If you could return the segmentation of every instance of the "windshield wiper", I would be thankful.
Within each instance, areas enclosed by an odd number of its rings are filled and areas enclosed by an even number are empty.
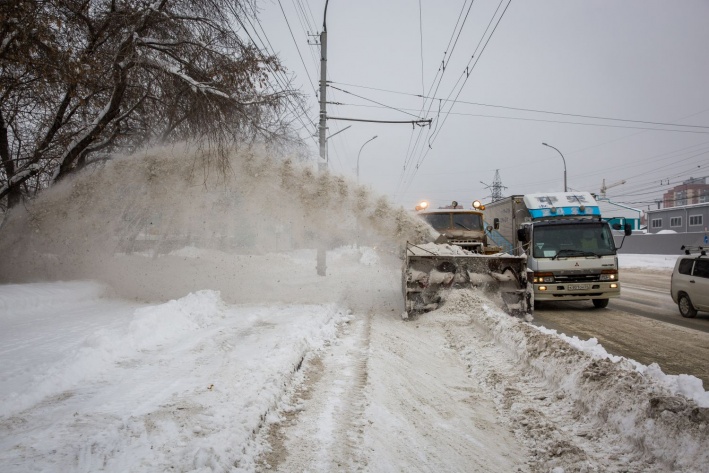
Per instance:
[[[602,257],[596,253],[592,251],[581,250],[573,249],[560,249],[557,253],[552,259],[553,260],[559,258],[563,254],[568,254],[568,256],[593,256],[598,258]]]
[[[456,222],[455,221],[455,225],[457,225],[469,231],[473,231],[471,229],[460,223]]]

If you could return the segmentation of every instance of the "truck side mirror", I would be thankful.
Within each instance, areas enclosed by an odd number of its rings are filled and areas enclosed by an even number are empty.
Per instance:
[[[494,229],[496,229],[496,230],[500,228],[500,222],[499,218],[494,218],[493,225],[494,225]]]
[[[527,234],[526,229],[522,228],[517,230],[517,239],[521,242],[526,243],[527,241]]]
[[[631,225],[626,223],[624,227],[624,232],[625,236],[628,236],[632,234],[632,230]]]

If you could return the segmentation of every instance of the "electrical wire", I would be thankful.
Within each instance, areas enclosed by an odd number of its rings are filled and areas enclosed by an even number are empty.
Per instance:
[[[578,122],[558,120],[549,120],[519,117],[503,116],[479,114],[475,114],[460,112],[449,112],[449,114],[459,116],[466,116],[484,118],[500,119],[549,123],[611,128],[631,129],[635,130],[656,131],[701,134],[709,134],[709,126],[706,131],[688,130],[678,130],[662,128],[616,125]],[[397,108],[381,104],[383,107],[378,107],[356,104],[338,103],[338,105],[345,106],[381,108],[387,108],[402,112],[414,116],[414,115],[406,112],[407,110],[414,111],[417,109],[405,108]],[[344,92],[367,101],[379,104],[378,102],[333,86],[329,85],[330,87]]]
[[[471,0],[468,10],[463,19],[463,13],[468,0],[465,0],[462,7],[445,51],[444,50],[443,59],[431,84],[428,94],[432,91],[435,97],[442,83],[443,77],[445,73],[447,63],[445,58],[448,57],[448,63],[452,57],[457,45],[458,39],[464,27],[473,4],[475,0]],[[409,168],[417,149],[423,135],[423,129],[419,128],[416,139],[412,148],[411,144],[413,137],[413,129],[410,137],[402,169],[395,193],[397,193],[405,181],[405,176],[408,168]],[[428,116],[434,101],[430,100],[425,115],[423,111],[426,106],[426,99],[424,99],[419,115],[422,116]],[[430,136],[431,128],[429,127],[426,133],[427,137],[424,141]],[[456,39],[454,43],[453,40],[454,35]],[[460,23],[460,29],[457,28]],[[456,36],[456,31],[458,31],[458,35]]]
[[[266,45],[267,41],[270,46],[270,42],[257,16],[256,19],[266,39],[265,43],[251,21],[248,14],[242,7],[242,11],[247,21],[251,27],[254,33],[261,43],[262,48],[270,55],[275,55],[275,52],[272,53]],[[303,126],[307,129],[307,127],[302,120],[302,116],[308,116],[308,112],[303,106],[303,105],[297,102],[294,104],[290,97],[286,96],[286,101],[291,107],[291,112],[295,114]],[[234,6],[229,6],[235,18],[254,45],[258,46],[258,45],[238,14]],[[273,69],[269,64],[268,67],[276,81],[281,86],[283,93],[288,89],[285,85],[288,81],[288,79],[279,75],[279,71]],[[302,115],[297,112],[298,105],[303,112]],[[309,135],[314,141],[314,138],[310,132]],[[311,127],[315,124],[311,122]]]
[[[315,92],[316,88],[312,79],[310,75],[298,45],[284,9],[281,3],[281,0],[278,0],[278,3],[282,12],[290,33],[293,41],[296,47],[297,51],[302,63],[307,76],[312,87]]]
[[[478,49],[498,11],[504,0],[501,0],[496,11],[486,29],[468,64],[464,73],[466,77],[459,89],[454,100],[443,119],[443,121],[436,131],[429,144],[429,146],[425,153],[420,157],[413,171],[413,173],[405,190],[410,186],[416,173],[424,161],[432,147],[432,143],[436,140],[444,126],[449,116],[451,111],[471,74],[482,56],[510,5],[513,0],[508,0],[508,2],[498,19],[493,29],[489,35],[473,64],[471,68],[470,65]],[[452,91],[447,98],[449,99],[455,89],[455,85]]]
[[[637,120],[599,116],[579,114],[551,111],[539,109],[532,109],[481,103],[458,100],[457,103],[478,106],[498,108],[535,113],[550,114],[564,116],[601,120],[616,121],[663,126],[683,127],[694,128],[709,129],[709,126],[699,125],[693,125],[642,120]],[[340,82],[332,82],[336,84],[351,87],[361,88],[378,91],[421,98],[421,94],[416,94],[353,84]],[[447,103],[447,99],[425,96],[423,98],[427,99],[440,100]]]

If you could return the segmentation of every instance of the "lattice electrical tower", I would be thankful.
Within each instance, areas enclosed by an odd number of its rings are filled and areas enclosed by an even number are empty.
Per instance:
[[[502,190],[508,188],[502,185],[501,178],[500,179],[499,168],[495,173],[493,184],[489,185],[481,181],[480,182],[485,185],[487,189],[491,189],[491,202],[495,202],[501,200],[503,197]]]

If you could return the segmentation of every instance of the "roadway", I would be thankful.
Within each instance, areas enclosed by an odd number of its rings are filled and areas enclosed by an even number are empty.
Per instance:
[[[695,319],[683,318],[669,295],[671,270],[635,269],[621,269],[620,277],[621,287],[621,298],[612,299],[607,309],[595,309],[590,301],[546,303],[541,309],[535,311],[533,323],[582,339],[596,338],[609,353],[633,359],[645,365],[657,363],[666,374],[690,374],[702,379],[705,389],[709,388],[709,313],[700,312]]]

